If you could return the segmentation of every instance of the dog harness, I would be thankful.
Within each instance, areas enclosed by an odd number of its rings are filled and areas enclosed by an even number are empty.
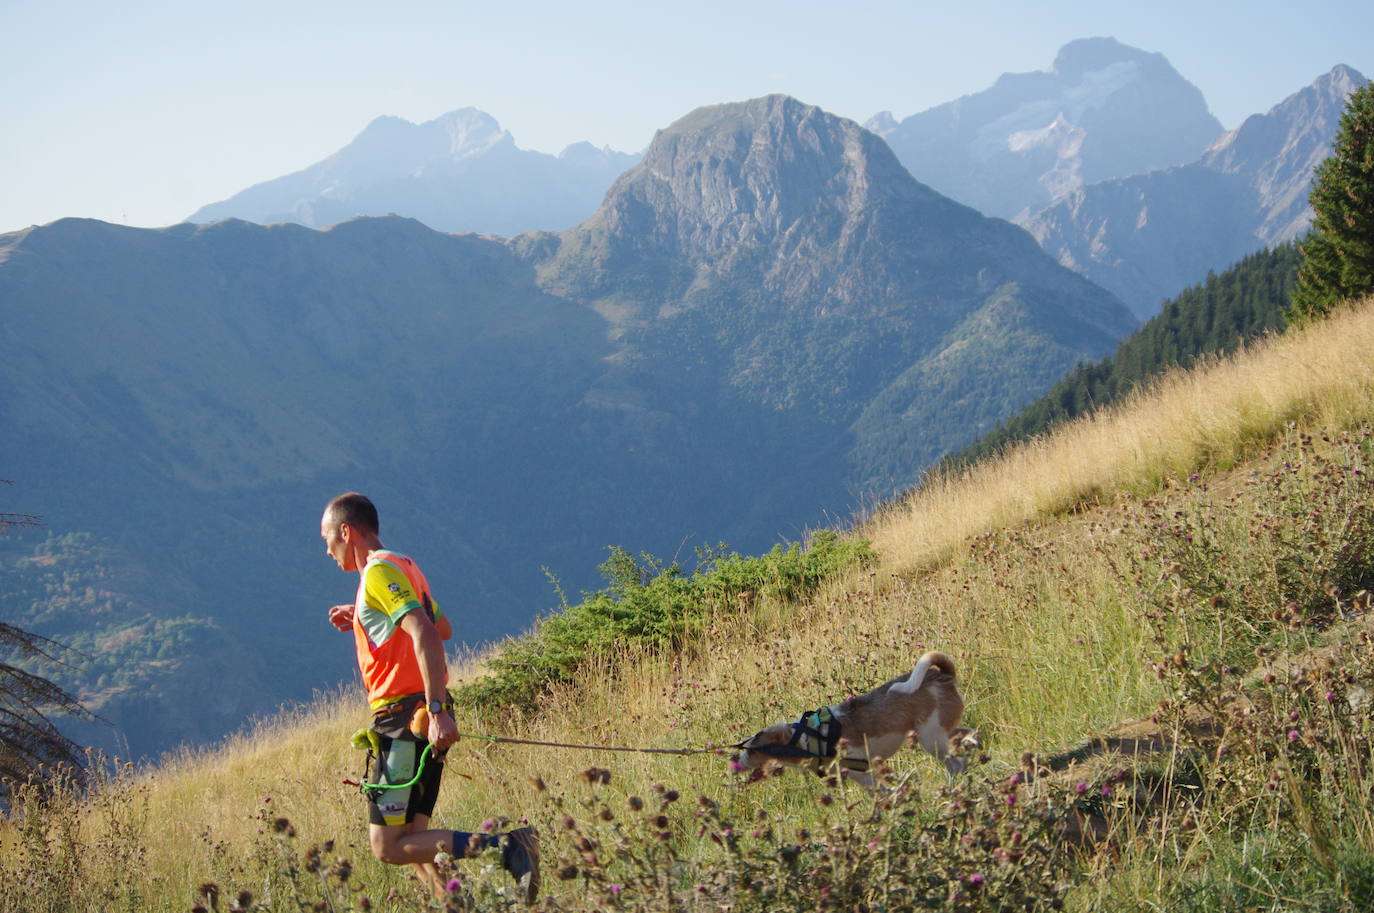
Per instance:
[[[822,762],[834,759],[843,768],[857,772],[866,772],[870,766],[868,760],[863,758],[838,757],[838,744],[842,736],[842,727],[829,706],[804,714],[792,724],[792,737],[786,746],[760,746],[748,749],[777,757],[810,758],[815,762],[814,771],[819,776],[825,776],[825,766]]]

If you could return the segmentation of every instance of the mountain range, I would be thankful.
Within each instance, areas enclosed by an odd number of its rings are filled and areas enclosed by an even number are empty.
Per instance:
[[[477,641],[516,631],[556,602],[541,567],[573,589],[593,583],[591,570],[612,543],[667,556],[719,541],[753,552],[912,483],[943,452],[975,438],[1082,360],[1102,356],[1135,322],[1118,299],[1047,257],[1022,229],[949,200],[913,179],[882,140],[854,123],[781,95],[695,110],[658,133],[641,161],[618,179],[593,215],[572,229],[502,238],[445,234],[403,217],[355,219],[324,230],[230,220],[147,231],[73,219],[0,237],[0,339],[13,354],[0,368],[5,473],[50,530],[4,541],[0,559],[14,586],[0,598],[0,617],[70,641],[94,658],[73,687],[127,737],[132,754],[217,735],[248,717],[349,674],[350,646],[324,622],[323,610],[353,592],[315,539],[321,504],[343,488],[366,489],[382,506],[384,542],[417,556],[464,640]],[[204,712],[173,712],[189,692]]]
[[[1263,114],[1224,134],[1199,91],[1158,54],[1132,48],[1109,37],[1070,41],[1045,71],[1004,74],[989,88],[902,119],[882,111],[865,125],[886,140],[908,171],[928,187],[987,214],[1013,220],[1029,230],[1051,256],[1118,295],[1141,321],[1154,315],[1164,300],[1256,250],[1301,236],[1311,217],[1305,200],[1314,167],[1329,151],[1345,96],[1365,79],[1347,66],[1338,67]],[[508,236],[532,230],[561,230],[590,217],[613,181],[639,158],[579,143],[557,157],[518,149],[492,116],[469,107],[416,126],[393,116],[378,118],[344,150],[303,171],[252,187],[226,201],[204,207],[191,217],[196,223],[232,216],[262,223],[289,221],[321,227],[355,216],[400,213],[442,231],[477,231]]]
[[[989,215],[1012,219],[1090,184],[1193,161],[1223,130],[1208,109],[1200,90],[1177,73],[1162,55],[1135,49],[1108,37],[1075,40],[1062,48],[1047,71],[1004,74],[987,90],[960,98],[897,121],[888,111],[874,116],[865,125],[886,140],[913,175],[936,190]]]
[[[1237,128],[1218,137],[1198,159],[1188,164],[1100,182],[1076,189],[1020,221],[1056,259],[1116,293],[1142,319],[1156,313],[1163,300],[1252,252],[1302,236],[1312,219],[1307,197],[1315,167],[1329,155],[1347,96],[1367,81],[1363,75],[1342,64],[1263,114],[1253,115]]]
[[[639,158],[585,142],[571,145],[557,156],[518,148],[512,136],[490,115],[473,108],[463,108],[418,125],[394,116],[377,117],[347,147],[304,170],[249,187],[231,198],[202,207],[187,219],[198,224],[232,217],[260,223],[292,222],[320,228],[360,216],[406,215],[440,231],[509,235],[528,230],[562,230],[582,220],[595,208],[613,180]]]

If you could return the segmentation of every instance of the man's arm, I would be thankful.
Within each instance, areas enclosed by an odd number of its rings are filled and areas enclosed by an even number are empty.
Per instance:
[[[441,638],[433,623],[423,611],[411,610],[400,619],[399,626],[412,640],[424,685],[426,702],[438,701],[446,705],[448,701],[446,686],[446,661]],[[455,721],[448,712],[430,715],[428,740],[433,744],[436,751],[443,751],[457,740],[457,729]]]

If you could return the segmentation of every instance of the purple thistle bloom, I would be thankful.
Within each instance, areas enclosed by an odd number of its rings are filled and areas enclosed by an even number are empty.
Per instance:
[[[975,872],[968,877],[969,884],[976,886],[983,885],[985,878],[982,873]]]
[[[611,884],[607,889],[610,894],[618,896],[622,890],[622,885],[618,884]]]
[[[450,879],[446,886],[446,890],[450,893],[455,893],[459,891],[461,887],[461,882],[457,877]]]
[[[1088,789],[1088,783],[1080,781],[1081,782],[1077,783],[1075,788],[1078,794],[1082,795],[1086,793]]]
[[[1287,735],[1289,741],[1293,742],[1297,741],[1300,737],[1299,731],[1294,730],[1290,730]]]

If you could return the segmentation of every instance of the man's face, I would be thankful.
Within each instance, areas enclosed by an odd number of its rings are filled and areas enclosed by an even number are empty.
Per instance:
[[[328,513],[322,517],[321,528],[321,536],[325,543],[327,553],[343,571],[356,571],[357,567],[352,565],[351,551],[347,548],[351,530],[346,522],[333,523]]]

